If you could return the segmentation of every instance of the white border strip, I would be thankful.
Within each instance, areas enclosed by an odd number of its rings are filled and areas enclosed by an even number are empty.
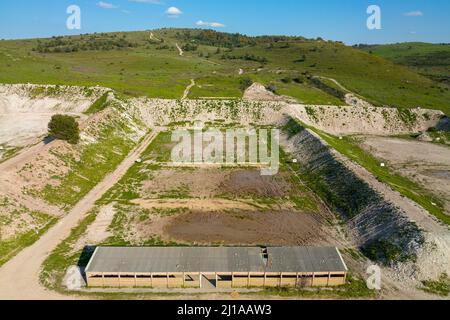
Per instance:
[[[348,269],[346,264],[338,248],[336,246],[335,248],[336,250],[341,260],[341,261],[343,264],[347,272],[348,272]]]

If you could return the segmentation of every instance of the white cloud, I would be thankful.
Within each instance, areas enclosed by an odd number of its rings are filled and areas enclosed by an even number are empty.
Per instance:
[[[424,15],[422,11],[409,11],[411,12],[407,12],[403,14],[404,16],[413,17],[419,17]]]
[[[207,22],[200,20],[196,22],[197,27],[198,26],[205,26],[215,28],[221,28],[225,27],[225,25],[221,23],[217,22]]]
[[[117,9],[118,7],[119,6],[113,5],[113,4],[101,1],[97,3],[98,6],[104,9]]]
[[[176,7],[169,7],[166,12],[170,17],[177,17],[183,13],[181,10]]]

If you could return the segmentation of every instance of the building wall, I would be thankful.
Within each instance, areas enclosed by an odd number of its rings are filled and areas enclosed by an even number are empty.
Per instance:
[[[289,273],[283,274],[250,274],[246,273],[226,274],[222,274],[218,275],[217,288],[236,288],[259,287],[296,287],[294,286],[304,287],[337,286],[346,284],[346,273],[340,272],[338,273],[326,273],[304,274]],[[113,275],[91,274],[86,274],[88,287],[106,287],[127,288],[138,287],[161,288],[200,288],[200,273],[186,274],[171,274],[123,275]],[[227,280],[223,280],[220,276],[224,276]]]

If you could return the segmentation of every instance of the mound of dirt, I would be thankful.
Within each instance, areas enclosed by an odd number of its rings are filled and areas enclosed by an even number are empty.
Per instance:
[[[274,93],[266,89],[262,84],[258,83],[254,83],[248,88],[247,88],[243,96],[244,101],[245,100],[254,101],[284,101],[284,98],[280,96],[275,95]]]
[[[434,127],[440,122],[443,115],[441,111],[421,109],[415,109],[401,110],[394,108],[384,108],[357,106],[314,106],[292,105],[287,113],[300,120],[306,124],[317,128],[325,132],[335,135],[350,135],[355,134],[378,135],[396,135],[422,132],[426,132],[429,128]]]
[[[148,127],[161,126],[166,126],[175,123],[182,123],[199,121],[205,123],[212,123],[220,121],[226,124],[233,124],[238,123],[243,126],[259,124],[264,125],[277,124],[281,124],[284,118],[283,115],[288,105],[282,102],[267,101],[219,100],[180,100],[137,98],[129,100],[124,107],[137,118],[142,120]]]

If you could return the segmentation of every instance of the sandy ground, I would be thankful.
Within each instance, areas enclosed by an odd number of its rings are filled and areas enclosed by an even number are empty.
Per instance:
[[[232,210],[224,212],[194,211],[177,216],[164,227],[164,231],[172,239],[184,242],[206,244],[217,243],[229,245],[257,245],[261,244],[285,246],[336,245],[332,240],[326,227],[326,219],[318,215],[304,214],[290,210],[262,211],[254,210],[250,211],[240,210]]]
[[[145,199],[152,198],[158,198],[174,191],[184,189],[188,192],[190,197],[196,198],[231,197],[280,197],[289,195],[291,185],[288,181],[290,175],[284,171],[275,176],[261,176],[259,169],[240,169],[232,168],[228,169],[214,168],[200,168],[187,170],[171,168],[163,168],[155,173],[150,181],[144,181],[141,193]]]
[[[388,165],[395,171],[415,181],[442,200],[445,204],[446,213],[450,215],[450,148],[448,147],[426,142],[395,138],[383,137],[369,137],[364,139],[362,145],[365,149],[374,154],[377,158],[385,160]]]
[[[54,292],[50,292],[42,287],[39,282],[39,275],[42,264],[55,247],[69,235],[72,228],[76,227],[86,214],[93,206],[95,202],[113,185],[118,181],[135,162],[157,135],[158,131],[153,131],[138,147],[134,149],[112,174],[109,175],[101,182],[64,217],[53,227],[36,242],[31,246],[25,249],[3,266],[0,269],[0,299],[71,299],[71,297],[65,296]]]
[[[40,227],[33,222],[32,213],[36,211],[42,213],[56,217],[62,216],[63,212],[60,208],[51,205],[27,192],[25,190],[35,190],[51,182],[50,176],[59,173],[64,173],[67,169],[64,164],[57,161],[51,151],[53,151],[65,149],[61,142],[55,141],[48,144],[40,143],[22,151],[16,156],[0,164],[0,200],[6,199],[8,205],[0,206],[0,218],[9,222],[5,224],[0,223],[0,239],[6,240]]]

